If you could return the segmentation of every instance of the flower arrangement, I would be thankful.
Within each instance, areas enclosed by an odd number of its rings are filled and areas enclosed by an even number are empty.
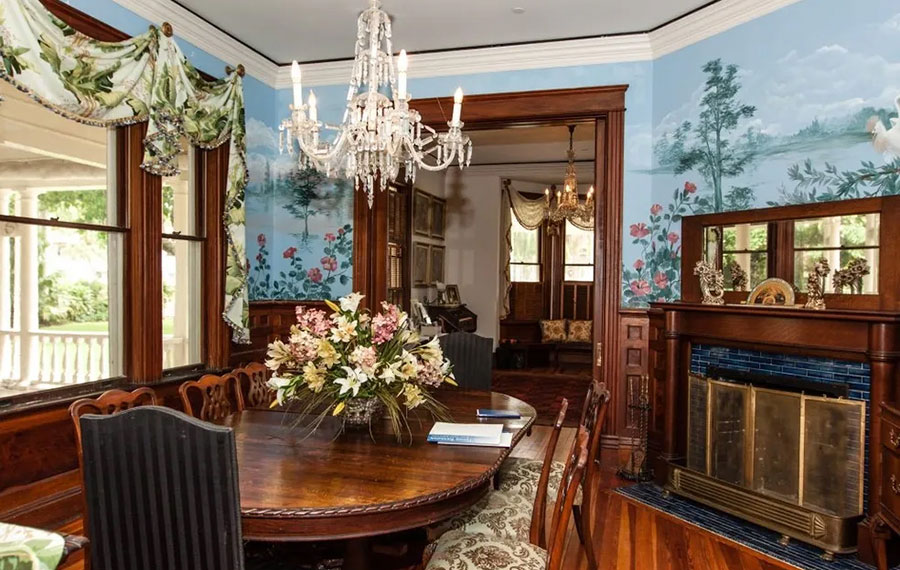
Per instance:
[[[325,301],[333,313],[329,316],[321,309],[296,308],[297,323],[291,327],[291,334],[287,341],[277,340],[269,345],[267,365],[274,373],[268,385],[277,392],[274,405],[293,406],[298,412],[313,416],[312,429],[316,428],[327,415],[342,417],[342,427],[348,424],[369,424],[373,409],[383,408],[391,420],[394,431],[399,438],[409,411],[420,407],[440,418],[446,418],[446,410],[428,390],[446,383],[456,386],[450,363],[446,360],[436,337],[424,343],[410,326],[408,315],[395,305],[382,302],[382,310],[373,316],[359,307],[364,295],[352,293],[335,302]],[[369,413],[360,414],[361,408]]]

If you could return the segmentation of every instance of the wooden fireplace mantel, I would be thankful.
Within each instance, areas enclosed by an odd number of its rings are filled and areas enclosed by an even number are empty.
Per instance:
[[[682,461],[686,454],[687,386],[692,344],[701,343],[763,351],[823,357],[869,363],[871,369],[869,438],[866,444],[870,450],[879,450],[881,445],[881,402],[895,401],[900,392],[895,388],[900,370],[900,312],[841,310],[818,311],[800,308],[730,305],[718,306],[687,302],[652,303],[649,315],[651,417],[649,424],[649,453],[659,481],[664,484],[668,463]],[[868,517],[879,512],[882,487],[882,469],[880,453],[872,452],[869,456],[868,484]]]

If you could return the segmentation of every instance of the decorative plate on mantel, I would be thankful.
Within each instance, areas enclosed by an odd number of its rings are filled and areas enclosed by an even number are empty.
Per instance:
[[[778,278],[769,278],[758,284],[751,292],[746,303],[753,305],[786,306],[793,306],[795,302],[795,294],[793,286],[785,280]]]

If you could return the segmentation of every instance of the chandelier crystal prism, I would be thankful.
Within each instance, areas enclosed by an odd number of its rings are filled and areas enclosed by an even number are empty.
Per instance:
[[[403,167],[406,180],[414,183],[417,168],[429,171],[443,171],[456,161],[461,169],[471,163],[472,143],[462,131],[461,112],[463,95],[461,89],[457,89],[448,130],[440,133],[421,122],[421,115],[409,106],[410,95],[407,89],[408,57],[402,49],[395,64],[391,43],[392,33],[390,17],[381,8],[381,0],[369,0],[369,7],[358,17],[358,33],[346,107],[341,125],[334,126],[319,121],[316,96],[311,90],[307,103],[303,103],[300,65],[295,60],[292,65],[293,103],[290,107],[291,117],[280,124],[279,149],[294,154],[294,140],[300,148],[298,159],[300,167],[312,166],[330,177],[340,175],[355,181],[356,188],[366,192],[370,209],[373,203],[376,186],[385,187],[384,181],[395,181]],[[322,137],[322,130],[334,131],[334,137]]]
[[[592,224],[594,216],[594,187],[591,186],[583,203],[579,200],[578,183],[575,162],[574,139],[575,125],[569,125],[569,148],[567,154],[568,161],[564,181],[564,191],[556,190],[554,197],[550,189],[545,189],[545,204],[546,216],[552,223],[559,223],[565,220],[572,220],[576,219],[582,223]],[[553,200],[555,196],[555,204]]]

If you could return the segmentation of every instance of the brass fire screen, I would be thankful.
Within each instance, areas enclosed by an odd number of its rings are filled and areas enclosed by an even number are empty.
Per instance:
[[[689,375],[688,441],[686,463],[687,473],[675,473],[683,468],[675,467],[669,479],[673,490],[833,551],[848,551],[847,537],[831,540],[821,536],[819,520],[832,520],[835,528],[851,528],[849,521],[863,514],[865,411],[865,402],[837,398],[809,396],[801,393],[761,388]],[[774,504],[763,497],[784,503],[784,517],[775,516]],[[708,484],[689,484],[698,474],[707,477]],[[756,505],[751,506],[753,494],[761,496]]]

